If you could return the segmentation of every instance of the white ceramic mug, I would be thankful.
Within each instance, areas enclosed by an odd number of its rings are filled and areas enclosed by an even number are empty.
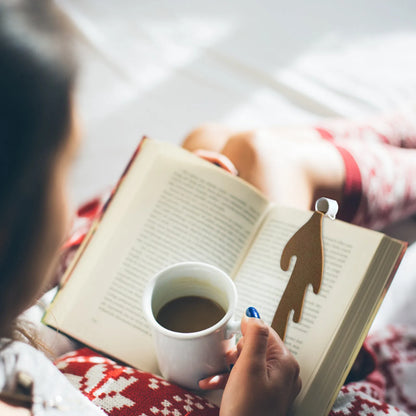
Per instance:
[[[237,290],[231,278],[223,271],[209,264],[197,262],[185,262],[173,265],[161,271],[150,281],[145,290],[143,298],[143,306],[146,317],[151,327],[154,339],[157,357],[161,374],[168,380],[185,387],[192,389],[198,389],[198,381],[205,377],[227,371],[227,364],[225,358],[226,352],[235,345],[235,335],[240,329],[240,322],[232,320],[237,300]],[[183,296],[198,296],[208,298],[219,304],[226,312],[220,321],[208,328],[197,332],[185,333],[172,331],[160,325],[155,318],[162,307],[172,300]]]

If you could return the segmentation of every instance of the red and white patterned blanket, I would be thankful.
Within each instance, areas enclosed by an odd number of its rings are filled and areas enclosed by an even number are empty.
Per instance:
[[[374,354],[375,362],[375,369],[362,379],[344,385],[341,390],[330,414],[332,416],[361,415],[416,415],[416,328],[404,326],[387,327],[386,329],[368,337],[366,341],[366,347]],[[361,366],[366,367],[366,363],[362,361]]]
[[[86,347],[77,351],[67,354],[56,361],[56,366],[68,377],[69,381],[94,403],[110,416],[152,416],[156,415],[165,416],[201,415],[208,416],[218,416],[218,408],[204,399],[186,390],[172,384],[155,375],[128,367],[122,366],[110,359],[96,353]]]
[[[200,396],[172,384],[155,375],[124,366],[87,348],[64,355],[55,362],[57,366],[68,378],[72,384],[109,415],[117,416],[218,416],[219,409]],[[416,332],[414,328],[401,327],[390,328],[382,334],[371,336],[367,342],[369,350],[375,354],[377,364],[374,370],[363,379],[349,383],[343,386],[329,416],[365,415],[370,416],[401,415],[416,415]],[[359,364],[364,368],[369,366],[365,359]]]

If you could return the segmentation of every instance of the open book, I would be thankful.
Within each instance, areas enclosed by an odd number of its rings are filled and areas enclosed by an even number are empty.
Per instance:
[[[235,317],[241,317],[248,306],[256,306],[264,320],[270,324],[295,262],[294,257],[288,272],[283,272],[280,267],[281,253],[288,240],[310,217],[311,212],[271,204],[262,194],[242,180],[176,146],[145,139],[131,161],[103,214],[86,238],[64,280],[64,284],[44,317],[45,323],[96,349],[143,370],[158,372],[150,331],[142,311],[142,292],[148,280],[162,268],[180,261],[203,261],[221,268],[233,278],[238,289],[239,299]],[[328,412],[356,356],[407,245],[379,233],[338,221],[323,218],[324,273],[320,292],[317,296],[308,288],[300,324],[289,323],[285,342],[300,364],[303,386],[293,409],[294,415],[322,416]]]

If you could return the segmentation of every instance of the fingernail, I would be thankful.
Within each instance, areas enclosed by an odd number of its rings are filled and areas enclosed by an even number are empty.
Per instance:
[[[260,316],[256,308],[254,307],[248,307],[246,311],[246,316],[252,318],[256,318],[260,319]]]
[[[216,376],[206,377],[202,379],[198,380],[198,383],[202,381],[204,381],[208,383],[214,383],[212,382],[216,383],[220,380],[220,376],[218,375],[214,375]]]
[[[220,376],[218,375],[211,377],[209,381],[210,384],[214,384],[220,381]]]

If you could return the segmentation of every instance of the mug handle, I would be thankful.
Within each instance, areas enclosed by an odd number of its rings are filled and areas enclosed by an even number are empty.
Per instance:
[[[241,321],[240,321],[232,319],[226,324],[225,337],[227,339],[229,339],[235,335],[240,334],[241,334]]]

